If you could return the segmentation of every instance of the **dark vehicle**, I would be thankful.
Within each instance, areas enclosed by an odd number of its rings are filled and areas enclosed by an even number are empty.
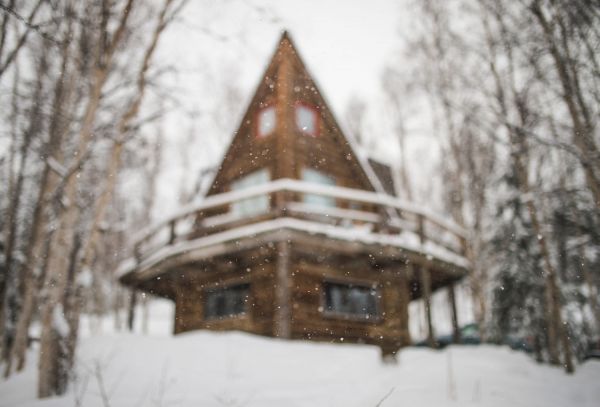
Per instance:
[[[465,345],[479,345],[481,342],[481,337],[477,323],[471,323],[465,325],[460,328],[461,337],[460,344]],[[453,334],[448,334],[446,335],[441,335],[436,338],[437,348],[441,349],[453,343]],[[421,347],[429,347],[427,340],[423,340],[414,344],[414,346]]]
[[[600,339],[599,339],[590,344],[588,349],[584,357],[584,361],[592,360],[596,360],[600,361]]]
[[[535,343],[534,338],[530,337],[507,337],[504,342],[507,345],[514,350],[518,350],[523,351],[527,353],[532,353],[535,349]]]

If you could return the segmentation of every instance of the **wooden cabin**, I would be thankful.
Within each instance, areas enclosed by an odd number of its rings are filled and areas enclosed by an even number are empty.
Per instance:
[[[133,257],[120,268],[120,281],[127,286],[173,300],[175,304],[175,333],[199,329],[238,330],[273,337],[338,342],[368,343],[380,346],[384,355],[390,355],[411,342],[408,327],[408,305],[411,300],[424,297],[428,306],[431,292],[449,286],[454,325],[456,329],[456,309],[453,299],[452,285],[468,272],[464,231],[450,221],[394,196],[390,168],[362,157],[340,128],[288,35],[284,33],[233,138],[210,187],[202,200],[141,233],[135,244]],[[433,334],[428,312],[431,342]]]

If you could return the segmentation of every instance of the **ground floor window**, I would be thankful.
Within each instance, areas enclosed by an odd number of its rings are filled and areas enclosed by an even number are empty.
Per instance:
[[[377,316],[377,289],[366,286],[326,282],[324,283],[325,303],[325,308],[327,312],[365,318],[366,319]]]
[[[208,290],[205,292],[204,311],[204,318],[209,319],[222,318],[245,313],[249,296],[249,284],[241,284],[222,288]]]

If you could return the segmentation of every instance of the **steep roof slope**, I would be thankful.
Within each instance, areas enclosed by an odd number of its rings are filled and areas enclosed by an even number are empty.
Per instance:
[[[317,169],[335,177],[339,185],[359,189],[371,191],[386,192],[374,171],[353,145],[352,141],[343,133],[318,87],[303,62],[289,34],[284,32],[237,130],[225,154],[207,194],[211,195],[227,191],[232,181],[262,168],[269,169],[271,179],[286,178],[300,179],[302,169],[307,167]],[[297,109],[299,105],[306,106],[317,114],[318,130],[314,135],[308,135],[299,128],[296,122]],[[273,107],[276,118],[273,133],[264,137],[258,134],[261,110]]]

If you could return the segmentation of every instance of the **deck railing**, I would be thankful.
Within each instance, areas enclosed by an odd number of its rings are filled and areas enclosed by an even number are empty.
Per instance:
[[[174,215],[140,232],[134,239],[134,256],[139,262],[163,247],[183,241],[189,241],[234,228],[281,217],[290,217],[347,228],[362,228],[373,233],[394,235],[399,234],[411,235],[422,244],[430,242],[460,256],[465,256],[467,236],[464,229],[440,216],[412,203],[403,201],[389,195],[335,186],[327,186],[289,179],[281,179],[242,190],[223,193],[207,197],[199,203],[186,206]],[[234,204],[261,196],[269,196],[269,210],[248,214],[241,214],[231,209]],[[326,197],[335,200],[335,206],[324,206],[311,203],[303,197],[307,195]]]

